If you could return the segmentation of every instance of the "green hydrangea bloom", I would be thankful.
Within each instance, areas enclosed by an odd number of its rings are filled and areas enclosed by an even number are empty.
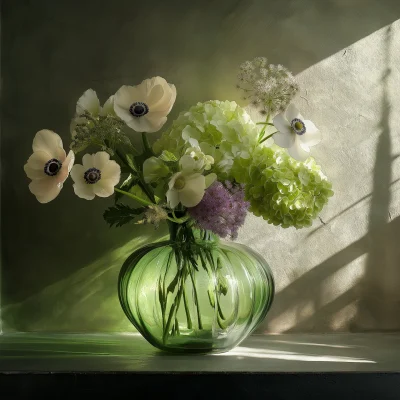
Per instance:
[[[219,181],[229,180],[245,184],[246,196],[251,205],[250,210],[254,215],[262,217],[271,224],[280,225],[285,228],[292,226],[299,228],[310,226],[333,193],[331,184],[312,158],[299,162],[290,157],[286,151],[276,146],[266,148],[258,143],[258,129],[245,110],[232,101],[214,101],[196,104],[186,112],[182,112],[172,125],[152,147],[157,155],[165,150],[174,154],[178,159],[191,147],[199,145],[204,154],[213,156],[215,162],[210,172],[216,172]]]
[[[263,219],[274,225],[281,225],[284,229],[293,226],[299,228],[311,226],[312,220],[316,218],[333,193],[331,184],[321,170],[320,166],[316,164],[314,159],[310,157],[304,162],[299,162],[290,157],[284,150],[274,146],[273,148],[259,147],[253,152],[251,160],[235,160],[231,172],[236,181],[245,184],[246,196],[251,205],[250,210],[254,215],[263,217]]]
[[[258,130],[256,125],[244,109],[232,101],[222,101],[214,100],[192,106],[187,112],[182,112],[172,125],[152,147],[157,155],[164,150],[171,152],[179,159],[189,147],[198,145],[204,153],[214,158],[213,172],[217,173],[220,180],[228,178],[234,159],[249,159],[257,144]]]

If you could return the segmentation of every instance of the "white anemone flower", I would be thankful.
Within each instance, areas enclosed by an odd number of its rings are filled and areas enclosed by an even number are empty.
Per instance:
[[[116,92],[114,100],[114,108],[115,112],[129,127],[138,132],[157,132],[164,125],[167,120],[167,116],[172,108],[176,98],[176,89],[174,85],[170,84],[162,77],[155,77],[145,80],[140,84],[136,86],[123,86]]]
[[[94,116],[98,116],[115,115],[114,108],[114,95],[109,97],[107,101],[104,104],[101,108],[100,102],[96,93],[93,89],[87,89],[83,94],[78,100],[76,107],[76,115],[80,116],[87,112]]]
[[[180,203],[186,207],[193,207],[200,203],[204,195],[205,191],[217,178],[216,174],[212,173],[205,176],[193,169],[194,165],[193,162],[195,162],[190,156],[186,155],[180,159],[180,166],[182,170],[172,176],[168,184],[169,188],[166,194],[169,207],[173,209]]]
[[[48,130],[42,130],[37,132],[33,141],[33,153],[29,158],[24,167],[25,173],[32,181],[29,185],[29,189],[36,197],[40,203],[48,203],[57,197],[61,190],[66,179],[67,179],[75,160],[74,152],[70,151],[67,156],[63,146],[62,140],[59,135],[52,131]]]
[[[322,137],[320,132],[312,121],[304,119],[297,108],[291,103],[285,111],[274,117],[273,122],[274,125],[279,132],[273,135],[273,139],[278,146],[289,149],[288,150],[289,155],[299,161],[304,161],[310,156],[310,148],[320,142]]]
[[[70,131],[73,139],[76,135],[75,129],[78,124],[83,124],[88,123],[88,120],[83,116],[86,112],[90,114],[94,117],[111,115],[115,117],[114,104],[114,95],[110,96],[101,108],[99,99],[96,92],[92,89],[87,89],[78,100],[76,107],[76,112],[75,117],[71,120]]]
[[[71,176],[74,182],[73,188],[76,195],[81,198],[88,200],[92,200],[96,195],[100,197],[110,197],[114,192],[114,188],[120,181],[121,170],[119,165],[114,160],[110,160],[110,155],[104,151],[100,151],[95,154],[85,154],[82,159],[83,165],[75,164],[71,171]]]

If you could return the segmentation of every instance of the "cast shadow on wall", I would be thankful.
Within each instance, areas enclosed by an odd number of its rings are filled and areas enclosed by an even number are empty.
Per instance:
[[[400,156],[392,154],[390,123],[391,106],[389,97],[388,82],[391,72],[389,55],[393,32],[392,27],[388,25],[385,36],[385,51],[386,63],[381,80],[383,90],[381,104],[381,117],[377,127],[380,132],[376,152],[373,176],[373,192],[356,202],[311,232],[309,236],[316,234],[318,230],[326,229],[328,224],[340,215],[346,212],[363,200],[370,198],[367,234],[336,253],[291,283],[276,295],[274,306],[261,330],[268,332],[270,322],[288,312],[294,312],[297,320],[285,332],[313,332],[342,330],[359,331],[394,331],[400,329],[400,300],[397,294],[400,281],[400,217],[392,218],[389,210],[392,186],[400,179],[392,180],[392,163]],[[363,276],[350,289],[336,297],[333,301],[327,303],[324,297],[322,283],[361,256],[366,257]],[[339,316],[345,310],[344,317]]]

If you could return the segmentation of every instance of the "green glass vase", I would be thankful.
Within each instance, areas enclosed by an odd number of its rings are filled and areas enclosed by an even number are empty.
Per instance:
[[[257,253],[244,245],[222,241],[210,232],[193,229],[189,223],[181,224],[170,223],[170,239],[145,246],[135,251],[125,262],[119,275],[119,299],[126,316],[147,341],[159,349],[171,352],[196,353],[225,352],[235,347],[253,331],[266,315],[271,305],[274,295],[274,283],[271,271],[265,260]]]

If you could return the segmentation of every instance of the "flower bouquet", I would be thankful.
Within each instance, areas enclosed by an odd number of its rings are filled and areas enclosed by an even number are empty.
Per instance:
[[[249,212],[283,228],[293,227],[297,229],[310,226],[333,193],[330,183],[310,154],[310,148],[321,140],[320,132],[311,121],[305,119],[291,102],[299,88],[290,72],[282,66],[269,65],[264,57],[241,64],[237,87],[260,113],[262,122],[254,122],[244,108],[232,101],[209,101],[195,105],[185,111],[151,145],[149,137],[163,127],[176,99],[176,87],[160,77],[145,80],[137,86],[123,86],[101,106],[95,91],[89,89],[78,100],[75,115],[71,123],[71,146],[67,156],[60,136],[49,130],[38,131],[33,142],[33,151],[24,168],[31,181],[29,188],[40,203],[48,203],[56,198],[70,174],[75,194],[83,199],[114,196],[115,204],[104,212],[104,218],[110,226],[121,226],[125,224],[169,224],[169,239],[150,244],[137,250],[125,261],[119,276],[118,291],[121,305],[126,315],[139,332],[153,345],[163,350],[181,352],[218,352],[230,350],[248,336],[264,318],[271,305],[274,293],[273,277],[266,261],[257,253],[245,246],[221,239],[235,239]],[[139,133],[142,137],[143,148],[138,150],[130,139]],[[93,148],[98,152],[83,154],[81,165],[75,162],[76,155]]]

